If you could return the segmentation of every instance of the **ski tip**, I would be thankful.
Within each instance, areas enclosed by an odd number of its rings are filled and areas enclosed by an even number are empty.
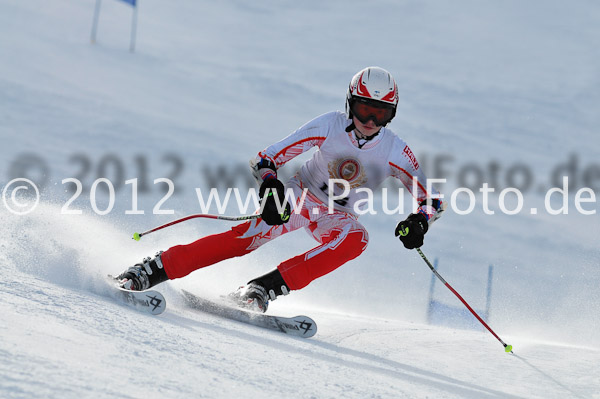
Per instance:
[[[291,319],[296,323],[298,330],[302,333],[298,335],[304,338],[309,338],[314,336],[317,332],[317,325],[315,321],[311,318],[307,316],[299,315],[301,316],[296,316]]]
[[[117,299],[121,302],[139,311],[153,315],[161,315],[166,309],[166,301],[163,295],[159,292],[154,290],[132,291],[121,287],[116,283],[112,284],[113,290],[111,296]]]

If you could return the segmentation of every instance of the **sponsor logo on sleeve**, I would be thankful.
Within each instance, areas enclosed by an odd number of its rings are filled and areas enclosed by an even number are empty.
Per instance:
[[[416,159],[416,158],[410,148],[406,145],[403,151],[404,154],[409,160],[413,166],[415,170],[418,170],[419,169],[419,165]]]

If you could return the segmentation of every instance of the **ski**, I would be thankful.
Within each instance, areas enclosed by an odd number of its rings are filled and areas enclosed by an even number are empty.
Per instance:
[[[182,290],[186,304],[193,309],[256,326],[267,329],[281,332],[287,334],[304,338],[308,338],[314,336],[317,331],[317,326],[313,319],[306,316],[284,317],[263,314],[235,307],[205,299],[197,296],[185,290]]]
[[[158,315],[164,312],[166,308],[166,301],[163,295],[159,292],[154,290],[136,291],[127,290],[119,286],[114,277],[108,275],[109,285],[112,289],[111,293],[112,297],[140,311],[148,313],[152,315]]]

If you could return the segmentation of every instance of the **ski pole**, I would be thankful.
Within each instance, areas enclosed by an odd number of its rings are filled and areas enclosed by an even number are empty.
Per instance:
[[[504,342],[488,325],[471,307],[462,297],[458,292],[454,290],[436,270],[431,263],[427,258],[420,248],[415,248],[421,257],[435,275],[451,292],[455,294],[458,298],[486,329],[504,346],[505,352],[509,352],[514,354],[512,351],[512,345],[509,345]]]
[[[190,215],[151,229],[142,233],[134,233],[132,238],[138,242],[141,238],[141,237],[176,224],[192,219],[197,218],[203,218],[223,220],[232,221],[240,221],[249,220],[253,219],[260,218],[260,214],[247,215],[237,216],[227,216],[207,214],[193,214],[195,215]]]

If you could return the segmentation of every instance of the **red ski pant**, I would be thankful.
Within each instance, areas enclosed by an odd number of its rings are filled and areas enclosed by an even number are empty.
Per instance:
[[[305,253],[282,262],[277,267],[289,288],[295,290],[305,287],[312,281],[331,272],[343,264],[359,256],[366,248],[368,241],[368,233],[352,214],[337,211],[328,215],[326,206],[309,194],[303,202],[300,213],[292,212],[289,222],[281,226],[269,226],[259,218],[234,227],[229,231],[205,237],[189,244],[172,247],[163,253],[161,258],[166,272],[170,279],[181,278],[196,270],[227,259],[247,254],[264,244],[282,235],[303,227],[315,238],[320,245]]]

